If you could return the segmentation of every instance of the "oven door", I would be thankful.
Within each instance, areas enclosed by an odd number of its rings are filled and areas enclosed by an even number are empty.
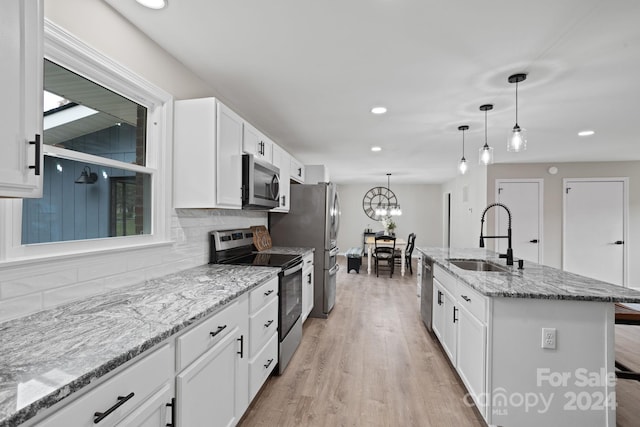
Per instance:
[[[279,282],[279,340],[282,342],[302,313],[302,268],[303,264],[301,260],[299,263],[285,270],[280,273]]]

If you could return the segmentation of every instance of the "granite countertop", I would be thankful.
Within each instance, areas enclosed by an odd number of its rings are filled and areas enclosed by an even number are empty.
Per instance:
[[[432,259],[433,261],[473,288],[486,296],[543,299],[581,300],[586,301],[617,302],[635,303],[640,302],[640,291],[616,285],[531,262],[525,261],[523,270],[517,269],[517,262],[512,266],[506,266],[506,259],[500,259],[497,253],[487,249],[476,248],[466,249],[431,247],[416,247],[417,250]],[[479,259],[491,261],[509,269],[509,272],[481,272],[465,270],[450,263],[447,259]]]
[[[268,267],[240,266],[215,264],[202,266],[91,297],[15,320],[0,323],[0,427],[15,426],[35,416],[38,412],[51,406],[200,319],[210,314],[252,288],[276,276],[280,269]]]
[[[314,252],[315,248],[297,247],[283,247],[275,246],[271,248],[259,252],[269,254],[269,253],[278,254],[295,255],[299,255],[303,256],[303,257],[309,253]]]

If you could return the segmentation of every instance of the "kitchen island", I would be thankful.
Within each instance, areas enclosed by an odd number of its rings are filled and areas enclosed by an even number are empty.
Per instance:
[[[465,403],[475,405],[489,425],[512,426],[615,426],[614,302],[640,302],[640,292],[529,262],[524,262],[524,270],[516,266],[508,266],[493,251],[478,249],[415,248],[433,262],[432,317],[433,331],[469,392],[465,397]],[[451,260],[476,260],[495,266],[495,271],[479,271],[460,268]]]

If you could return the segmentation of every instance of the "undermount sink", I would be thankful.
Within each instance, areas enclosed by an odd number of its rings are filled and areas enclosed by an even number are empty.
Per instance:
[[[450,263],[460,268],[465,270],[487,272],[508,272],[509,270],[505,267],[483,260],[461,259],[447,259]]]

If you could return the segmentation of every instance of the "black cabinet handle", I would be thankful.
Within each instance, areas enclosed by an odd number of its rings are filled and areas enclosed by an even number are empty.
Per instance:
[[[456,323],[458,319],[457,319],[456,315],[457,311],[457,309],[454,305],[453,310],[453,323]]]
[[[218,326],[216,331],[212,332],[210,332],[211,337],[214,337],[224,330],[227,326],[226,324],[222,326]]]
[[[125,396],[118,396],[117,398],[118,402],[111,407],[105,412],[94,412],[94,425],[100,422],[109,415],[129,400],[134,397],[134,393],[132,392]]]
[[[267,328],[274,322],[274,320],[270,320],[264,324],[264,327]]]
[[[264,293],[264,296],[268,296],[274,292],[274,290],[272,289]]]
[[[240,351],[236,353],[240,355],[240,358],[243,358],[243,350],[244,338],[242,334],[238,339],[236,340],[240,342]]]
[[[438,290],[438,292],[437,301],[438,305],[442,305],[443,303],[441,298],[443,294],[442,293],[442,292]]]
[[[620,240],[616,241],[615,240],[614,244],[619,245],[625,244],[624,243],[624,241]]]
[[[465,295],[461,295],[461,296],[465,301],[470,302],[471,300],[470,298]]]
[[[286,196],[283,195],[282,198],[282,205],[280,206],[285,206],[286,204]]]
[[[308,278],[307,280],[308,284],[311,284],[312,280],[311,279],[311,273],[308,274]]]
[[[274,360],[273,357],[272,359],[268,359],[268,362],[264,365],[265,369],[268,369],[270,365],[271,365]]]
[[[35,165],[29,165],[29,169],[35,169],[35,175],[38,176],[41,174],[41,137],[38,133],[35,136],[35,141],[29,141],[29,145],[35,145]]]
[[[166,406],[171,408],[171,423],[166,423],[166,427],[175,427],[175,398],[171,398],[171,403],[167,403]]]
[[[533,239],[528,242],[532,243],[538,243],[538,239]]]
[[[301,177],[302,175],[302,169],[300,168],[298,168],[298,176]]]

